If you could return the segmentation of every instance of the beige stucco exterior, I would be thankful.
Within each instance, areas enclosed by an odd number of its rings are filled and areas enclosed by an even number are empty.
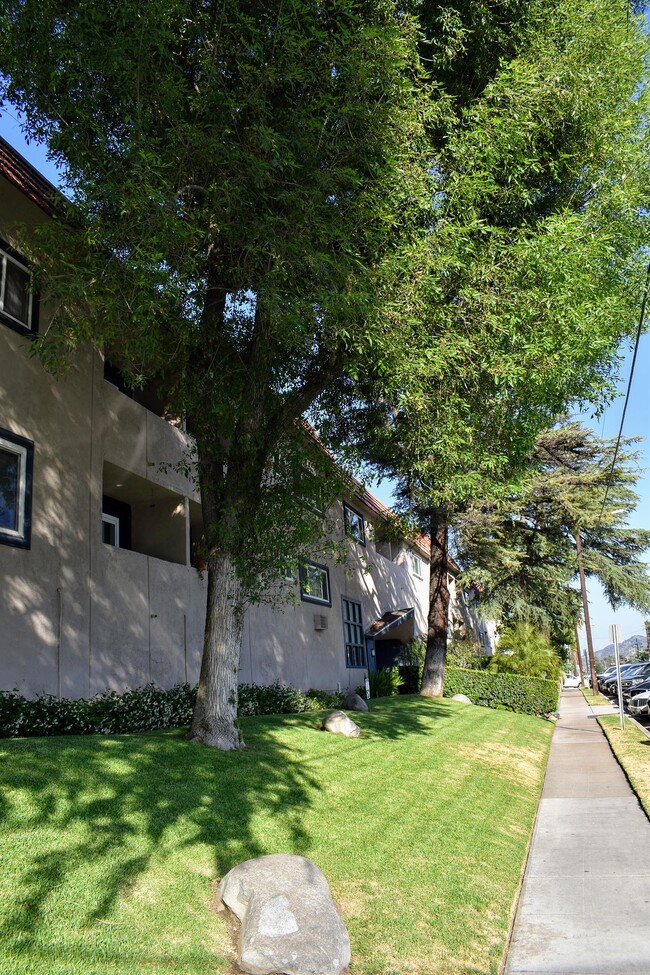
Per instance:
[[[30,338],[0,322],[0,429],[33,442],[31,544],[22,548],[0,543],[0,690],[16,689],[28,696],[40,693],[79,698],[109,689],[121,690],[151,682],[163,687],[199,679],[207,582],[191,563],[192,539],[200,530],[200,500],[192,483],[175,466],[189,456],[190,444],[180,424],[164,420],[105,380],[102,355],[86,347],[64,374],[54,379],[30,353]],[[361,489],[350,501],[366,521],[367,545],[347,538],[348,564],[328,563],[330,605],[302,600],[298,579],[286,584],[289,599],[282,606],[262,604],[250,607],[245,616],[240,681],[262,683],[280,680],[301,688],[354,688],[362,682],[367,667],[346,667],[343,598],[360,603],[364,632],[387,611],[410,610],[407,620],[390,630],[390,639],[404,641],[425,633],[428,592],[426,547],[402,542],[375,546],[372,526],[383,518],[382,505]],[[37,204],[0,175],[0,236],[11,245],[14,221],[30,223],[47,218]],[[102,535],[103,496],[130,509],[130,548],[105,543]],[[340,539],[345,539],[342,501],[331,514]],[[125,524],[113,515],[113,530],[126,532]],[[41,331],[47,324],[47,308],[41,308]],[[371,642],[367,664],[372,667],[376,659]],[[467,613],[455,596],[459,614]],[[317,552],[313,561],[327,563]]]

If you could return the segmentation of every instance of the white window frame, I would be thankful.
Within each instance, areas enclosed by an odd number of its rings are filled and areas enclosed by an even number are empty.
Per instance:
[[[423,563],[421,558],[415,554],[411,554],[411,562],[413,574],[416,578],[420,579],[424,579],[423,567]]]
[[[102,512],[102,542],[113,547],[120,548],[120,521],[119,517]],[[115,542],[106,542],[103,538],[103,528],[104,524],[110,525],[114,528],[115,536]]]
[[[26,548],[30,548],[31,524],[31,500],[33,453],[33,443],[8,431],[0,430],[0,448],[3,452],[15,455],[18,460],[16,511],[16,528],[0,527],[0,543]]]
[[[344,516],[345,534],[359,543],[365,546],[366,542],[365,520],[362,514],[344,501]]]
[[[331,606],[331,592],[330,585],[329,570],[326,566],[310,561],[305,561],[300,564],[299,569],[299,574],[300,592],[301,600],[327,606]],[[308,573],[309,569],[317,571],[321,579],[324,580],[324,586],[321,586],[321,591],[326,591],[326,597],[316,596],[310,593],[306,586],[309,582]]]
[[[37,328],[36,299],[31,289],[31,285],[33,278],[28,262],[24,259],[9,245],[0,238],[0,321],[11,328],[23,334],[35,334]],[[27,321],[23,321],[17,318],[5,309],[6,275],[7,262],[14,264],[30,278],[30,290],[28,296]]]

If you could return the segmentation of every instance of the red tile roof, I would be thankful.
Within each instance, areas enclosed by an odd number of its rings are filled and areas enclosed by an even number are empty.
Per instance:
[[[49,216],[53,216],[59,210],[59,204],[62,199],[61,195],[57,188],[46,179],[21,155],[5,140],[0,136],[0,174],[15,186],[29,199]]]

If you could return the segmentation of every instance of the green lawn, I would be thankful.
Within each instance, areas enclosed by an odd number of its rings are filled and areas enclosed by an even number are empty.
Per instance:
[[[128,736],[7,740],[0,742],[0,817],[0,954],[2,975],[225,975],[233,972],[232,926],[228,915],[211,911],[215,882],[241,860],[272,852],[295,852],[313,859],[324,872],[351,936],[354,975],[496,973],[503,952],[546,761],[553,725],[540,719],[463,705],[449,700],[394,698],[373,702],[372,714],[358,716],[364,737],[349,740],[319,731],[320,714],[243,719],[247,751],[224,754],[185,741],[180,731]]]
[[[599,705],[611,705],[612,702],[610,698],[604,695],[599,694],[595,694],[591,688],[581,688],[582,693],[588,704],[596,706]]]
[[[598,717],[598,721],[603,728],[613,752],[628,778],[647,815],[650,817],[650,740],[634,721],[625,716],[625,728],[621,729],[619,715],[604,715]]]

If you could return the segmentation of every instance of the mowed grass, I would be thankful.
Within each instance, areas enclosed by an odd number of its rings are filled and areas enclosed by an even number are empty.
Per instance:
[[[588,704],[596,706],[597,705],[611,705],[612,701],[607,696],[599,694],[595,694],[591,688],[581,688],[582,693]]]
[[[212,909],[217,880],[240,861],[272,852],[292,852],[311,858],[324,871],[351,937],[354,975],[496,973],[503,953],[548,754],[552,725],[538,718],[415,697],[377,700],[370,714],[357,716],[364,736],[351,740],[319,731],[322,714],[242,719],[247,750],[226,754],[186,742],[181,731],[124,736],[7,740],[0,742],[0,862],[0,970],[3,975],[222,975],[235,971],[232,918]]]
[[[603,715],[598,717],[598,721],[603,728],[612,749],[646,813],[650,818],[650,740],[634,721],[625,717],[625,728],[621,729],[619,715]]]

